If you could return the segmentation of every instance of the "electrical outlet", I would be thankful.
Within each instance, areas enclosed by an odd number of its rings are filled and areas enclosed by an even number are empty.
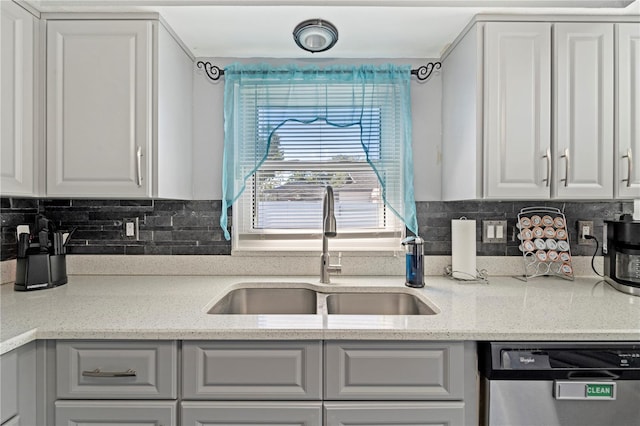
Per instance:
[[[593,221],[586,221],[581,220],[577,221],[578,243],[580,245],[588,245],[592,244],[591,240],[584,238],[585,235],[594,235],[594,225]]]
[[[123,219],[124,235],[125,239],[132,239],[139,240],[139,218],[135,218],[127,218]]]
[[[496,243],[494,244],[506,243],[506,234],[507,220],[483,220],[482,223],[483,224],[482,241],[484,243]]]

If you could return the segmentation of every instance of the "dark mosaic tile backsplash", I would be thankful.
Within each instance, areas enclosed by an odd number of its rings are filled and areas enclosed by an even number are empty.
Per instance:
[[[226,242],[218,225],[221,206],[221,201],[106,200],[64,200],[0,198],[1,232],[1,260],[11,259],[16,257],[16,226],[20,224],[33,224],[36,214],[41,213],[53,220],[61,231],[77,228],[66,250],[71,254],[178,255],[229,255],[231,250],[230,242]],[[616,218],[620,213],[632,213],[632,202],[536,202],[457,201],[453,202],[417,202],[417,208],[420,236],[425,239],[425,255],[449,255],[451,251],[451,236],[450,221],[464,216],[477,221],[477,253],[481,256],[514,256],[521,255],[518,249],[519,242],[513,235],[517,214],[522,207],[545,206],[563,209],[569,225],[572,255],[592,255],[595,247],[591,245],[581,246],[575,243],[577,236],[575,220],[594,220],[595,236],[601,239],[603,220]],[[482,220],[503,220],[508,220],[507,244],[483,244],[481,236]],[[139,218],[140,240],[132,240],[124,236],[123,219]]]

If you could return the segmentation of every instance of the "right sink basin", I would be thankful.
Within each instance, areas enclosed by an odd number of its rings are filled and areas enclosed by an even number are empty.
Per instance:
[[[327,314],[351,315],[433,315],[438,313],[413,294],[394,292],[358,292],[356,293],[332,293],[327,295],[326,300]]]

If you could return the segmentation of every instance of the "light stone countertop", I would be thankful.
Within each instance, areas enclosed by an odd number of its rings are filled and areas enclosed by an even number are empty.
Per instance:
[[[640,341],[640,298],[620,293],[598,278],[577,277],[575,281],[540,276],[527,282],[511,277],[489,277],[490,284],[462,283],[443,277],[425,277],[426,287],[418,291],[439,313],[435,315],[409,316],[357,315],[209,315],[205,310],[229,290],[239,284],[282,283],[286,286],[329,287],[328,291],[365,290],[369,286],[384,287],[383,291],[409,291],[401,277],[336,276],[329,285],[318,284],[317,277],[184,276],[70,275],[68,284],[57,288],[26,292],[14,292],[12,283],[0,286],[0,354],[36,339],[274,339],[379,339],[402,340],[530,340],[561,341],[579,340],[624,341]]]

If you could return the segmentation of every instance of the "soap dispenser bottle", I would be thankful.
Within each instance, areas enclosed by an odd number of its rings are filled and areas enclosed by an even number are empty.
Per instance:
[[[409,287],[420,288],[424,287],[424,263],[423,265],[424,241],[422,238],[416,236],[412,236],[402,240],[402,244],[406,249],[406,280],[405,285]]]

